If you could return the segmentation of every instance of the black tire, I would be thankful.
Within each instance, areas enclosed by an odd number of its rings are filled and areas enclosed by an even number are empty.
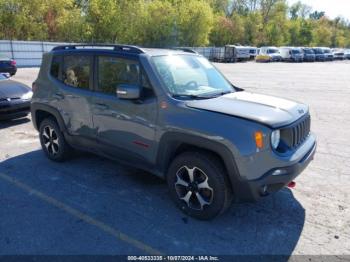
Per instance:
[[[49,159],[57,162],[61,162],[69,158],[72,152],[72,148],[66,143],[64,136],[54,118],[47,118],[42,121],[40,125],[39,132],[40,141],[42,148],[46,155]],[[51,138],[46,136],[50,133],[50,130],[53,130],[51,134]]]
[[[230,205],[232,201],[233,195],[231,187],[227,178],[227,175],[223,166],[214,155],[204,152],[185,152],[175,158],[168,169],[167,176],[167,181],[171,197],[179,208],[186,214],[195,218],[202,220],[209,220],[223,213]],[[178,176],[186,182],[190,182],[189,175],[185,173],[190,169],[194,171],[194,180],[198,179],[200,181],[190,183],[186,186],[181,184],[175,185],[179,181]],[[195,183],[194,188],[195,186],[203,183],[207,176],[207,183],[210,187],[205,189],[193,188],[192,183]],[[204,199],[208,204],[202,205],[195,194],[200,193],[202,200]],[[180,199],[188,194],[190,195],[189,202]]]

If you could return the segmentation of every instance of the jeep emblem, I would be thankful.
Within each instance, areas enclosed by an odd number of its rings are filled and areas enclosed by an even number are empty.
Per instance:
[[[299,114],[304,114],[304,110],[302,109],[300,109],[298,110]]]

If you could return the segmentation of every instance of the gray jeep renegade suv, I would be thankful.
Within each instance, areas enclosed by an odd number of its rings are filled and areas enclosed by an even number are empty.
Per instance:
[[[227,209],[233,199],[249,201],[258,199],[283,188],[302,172],[312,159],[316,148],[316,140],[310,129],[310,114],[306,105],[279,98],[246,92],[234,86],[203,57],[189,50],[143,49],[133,46],[114,45],[110,46],[59,46],[44,55],[38,78],[33,84],[34,95],[31,104],[31,112],[34,125],[39,131],[42,148],[50,160],[59,161],[65,160],[73,148],[92,152],[144,170],[166,179],[171,196],[180,209],[187,214],[200,219],[210,219]]]

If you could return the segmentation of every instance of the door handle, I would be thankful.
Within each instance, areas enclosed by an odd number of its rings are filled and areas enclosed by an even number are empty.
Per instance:
[[[95,107],[101,110],[105,110],[109,108],[108,107],[106,104],[99,103],[95,103]]]
[[[59,100],[60,100],[64,99],[64,95],[59,93],[56,93],[52,96],[55,98]]]

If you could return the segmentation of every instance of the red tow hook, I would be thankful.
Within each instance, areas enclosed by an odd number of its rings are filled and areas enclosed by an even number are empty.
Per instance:
[[[292,181],[288,183],[287,187],[290,188],[295,188],[296,186],[296,182]]]

